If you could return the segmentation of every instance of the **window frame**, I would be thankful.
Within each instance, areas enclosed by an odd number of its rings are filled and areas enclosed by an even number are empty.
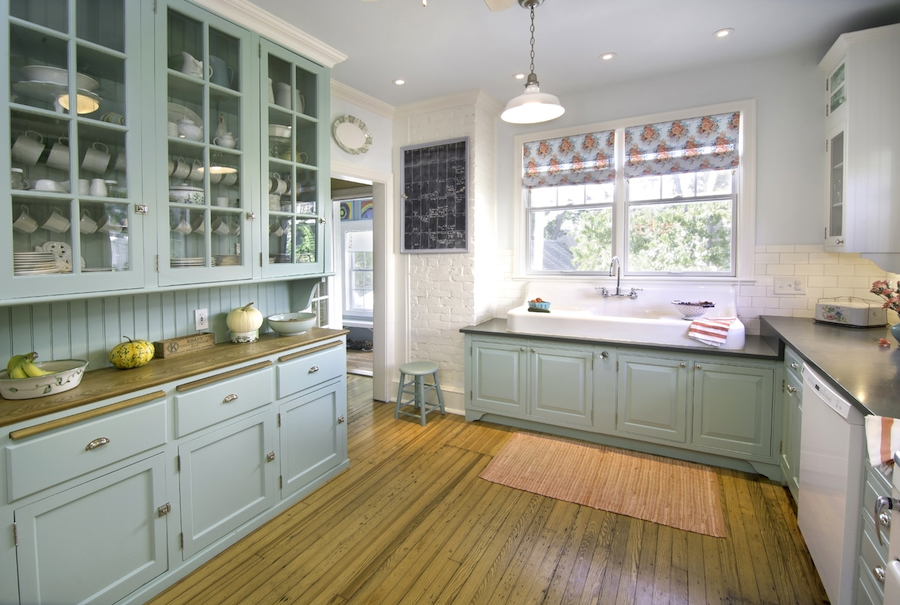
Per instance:
[[[528,280],[583,279],[607,275],[606,271],[586,272],[539,272],[530,270],[529,255],[529,212],[525,205],[525,191],[522,177],[523,145],[532,141],[578,135],[588,132],[611,130],[616,131],[615,150],[615,164],[616,174],[613,205],[613,255],[627,260],[627,243],[626,232],[628,219],[626,201],[627,184],[624,175],[624,129],[633,126],[694,117],[734,112],[741,113],[740,154],[741,162],[732,196],[735,201],[733,235],[733,274],[677,273],[656,274],[627,272],[627,262],[623,264],[622,275],[630,274],[647,281],[690,281],[711,283],[750,281],[754,280],[754,264],[756,220],[756,104],[755,98],[739,101],[675,110],[602,122],[518,135],[514,137],[514,199],[513,270],[516,278]]]

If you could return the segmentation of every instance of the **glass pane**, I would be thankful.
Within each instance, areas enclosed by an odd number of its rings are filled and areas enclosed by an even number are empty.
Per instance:
[[[236,39],[210,27],[209,36],[209,80],[211,84],[234,90],[241,90],[241,80],[239,70],[240,63],[239,58],[240,42]]]
[[[552,207],[556,206],[557,194],[557,187],[549,187],[545,188],[527,189],[528,205],[533,208],[548,207]]]
[[[612,203],[614,198],[615,187],[614,183],[606,183],[604,184],[593,184],[585,186],[585,202],[589,204]]]
[[[835,91],[844,83],[845,79],[845,64],[842,63],[835,71],[831,77],[830,84],[830,91]]]
[[[125,26],[125,0],[77,0],[76,7],[76,37],[121,52],[125,52],[125,42],[124,38]]]
[[[661,195],[663,199],[668,199],[678,197],[696,197],[695,177],[693,172],[686,174],[681,174],[665,175],[661,177]]]
[[[353,252],[351,256],[351,266],[353,270],[371,270],[374,268],[373,261],[373,252]]]
[[[841,87],[836,91],[832,94],[830,103],[832,112],[841,106],[846,100],[846,87]]]
[[[576,185],[574,186],[559,186],[558,189],[557,201],[559,206],[583,205],[585,200],[585,189],[583,185]]]
[[[68,32],[68,4],[66,0],[45,0],[41,1],[31,0],[11,0],[9,9],[12,16],[61,32]]]
[[[608,269],[612,254],[612,207],[586,210],[536,211],[530,213],[530,269],[536,271],[604,271]]]
[[[707,195],[714,195],[731,194],[733,191],[733,171],[728,170],[722,171],[713,171],[696,173],[696,184],[697,188],[696,195],[700,196]]]
[[[840,132],[830,140],[830,156],[829,227],[828,236],[833,237],[842,236],[844,161],[844,133]]]
[[[715,200],[700,202],[638,205],[630,207],[628,219],[628,270],[634,272],[730,272],[732,267],[732,200]]]
[[[313,219],[306,220],[302,219],[295,220],[296,230],[295,242],[293,245],[296,263],[313,263],[317,261],[317,236],[316,221]]]
[[[316,103],[317,78],[316,74],[305,71],[301,68],[297,67],[295,71],[295,87],[296,91],[295,102],[295,112],[314,117],[318,116],[318,109]]]
[[[628,199],[631,201],[639,201],[660,199],[661,191],[661,177],[657,176],[646,176],[627,180],[627,185]]]
[[[10,25],[9,54],[11,93],[10,101],[54,112],[63,113],[60,97],[67,97],[69,86],[68,59],[69,55],[66,40],[14,25]],[[96,89],[99,84],[93,79],[81,77],[76,81],[84,87]]]
[[[236,266],[242,264],[242,230],[241,215],[233,212],[218,211],[212,210],[210,214],[209,230],[211,238],[212,266]]]
[[[206,227],[206,212],[202,208],[194,209],[175,207],[170,207],[169,213],[170,219],[170,267],[176,268],[206,267],[205,239]]]
[[[127,206],[122,204],[86,202],[81,205],[82,209],[77,223],[80,235],[82,272],[115,271],[126,271],[129,266],[129,248],[128,243]]]

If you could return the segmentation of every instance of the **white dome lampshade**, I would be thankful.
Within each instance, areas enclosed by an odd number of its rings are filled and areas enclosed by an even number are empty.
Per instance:
[[[501,115],[503,121],[516,124],[534,124],[549,121],[560,117],[565,111],[557,97],[547,93],[541,93],[535,74],[531,73],[528,77],[524,93],[510,100]]]

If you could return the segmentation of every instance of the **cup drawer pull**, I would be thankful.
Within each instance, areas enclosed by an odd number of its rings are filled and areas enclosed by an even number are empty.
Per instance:
[[[228,395],[223,399],[223,403],[229,403],[237,400],[239,396],[235,393],[233,393]]]
[[[308,371],[309,374],[311,374],[319,371],[319,367],[314,365],[313,367],[312,365]]]
[[[85,449],[86,451],[90,451],[95,449],[99,447],[110,443],[110,439],[103,437],[95,439],[88,443]]]

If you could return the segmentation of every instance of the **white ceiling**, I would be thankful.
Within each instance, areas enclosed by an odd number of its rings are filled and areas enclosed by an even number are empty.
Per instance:
[[[535,10],[535,70],[543,91],[559,96],[564,106],[566,94],[671,72],[812,48],[821,57],[840,33],[900,22],[900,0],[547,0]],[[529,71],[529,12],[516,4],[504,12],[490,12],[482,0],[429,0],[426,8],[420,0],[249,0],[349,57],[332,68],[333,79],[394,106],[478,88],[504,103],[522,92],[524,83],[512,77],[514,73]],[[726,27],[734,28],[734,35],[724,39],[713,38],[713,32]],[[601,61],[598,55],[611,50],[619,55],[612,61]],[[408,84],[398,87],[391,82],[400,77]]]

